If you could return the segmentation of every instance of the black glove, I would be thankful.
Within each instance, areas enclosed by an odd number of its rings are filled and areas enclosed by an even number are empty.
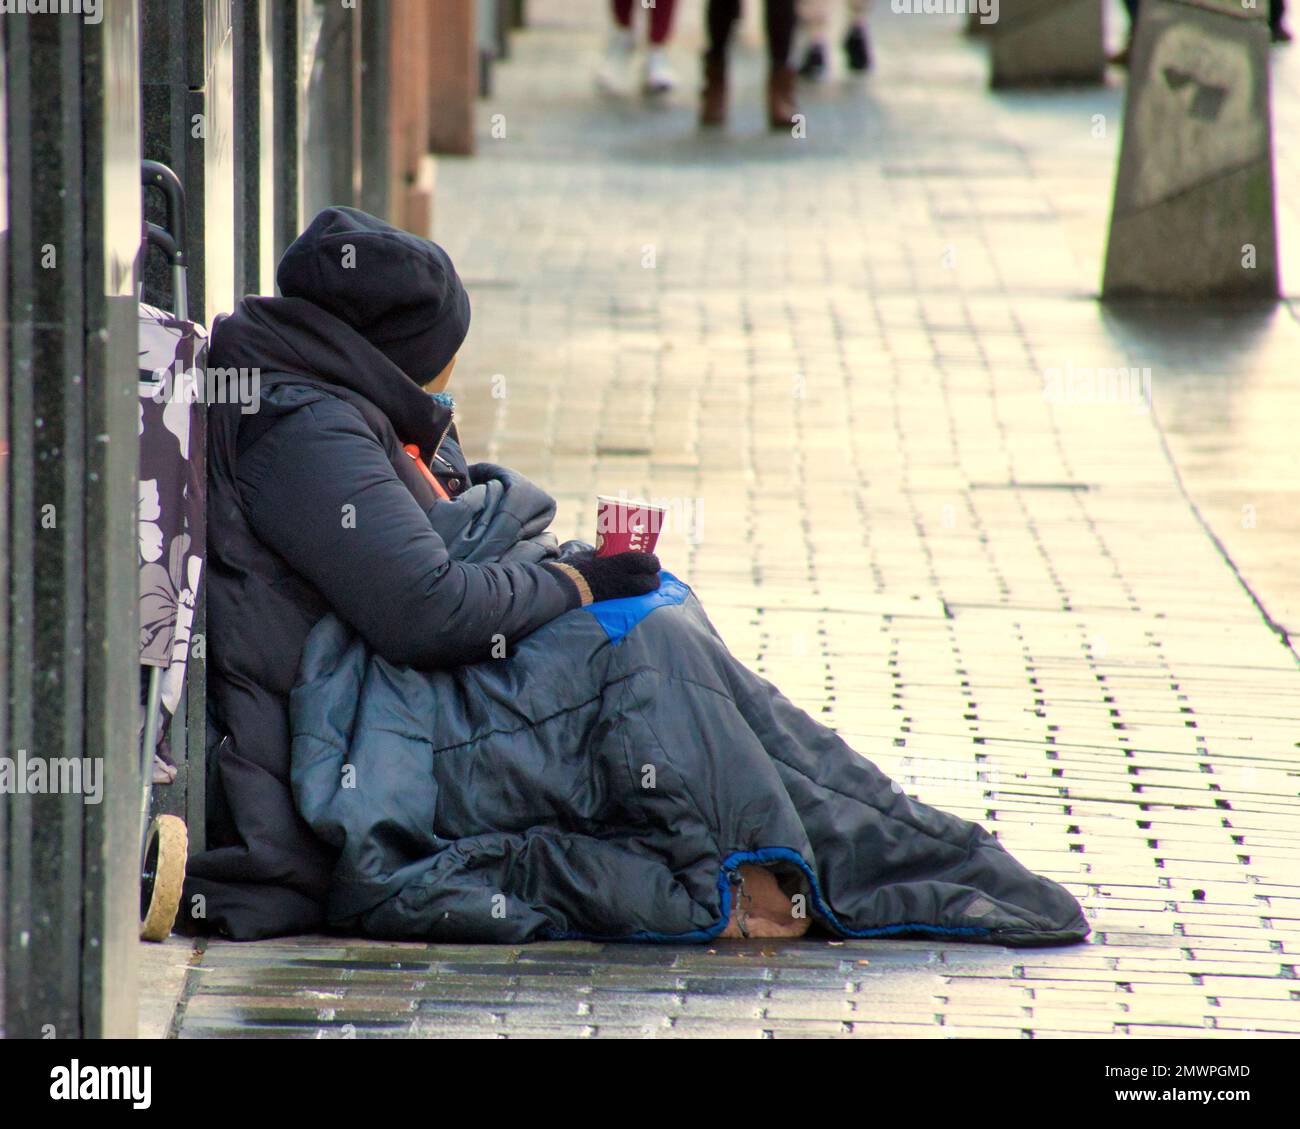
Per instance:
[[[570,601],[573,607],[603,600],[644,595],[657,589],[660,583],[659,575],[660,563],[656,555],[642,552],[626,552],[607,557],[596,557],[593,551],[568,556],[561,562],[548,562],[545,566],[564,578],[572,587],[576,597]]]

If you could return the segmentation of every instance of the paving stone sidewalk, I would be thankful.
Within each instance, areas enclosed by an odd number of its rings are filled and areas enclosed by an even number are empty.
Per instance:
[[[1088,945],[1036,951],[910,942],[526,947],[391,945],[318,938],[250,945],[168,943],[146,957],[187,983],[179,1011],[153,1009],[153,1033],[256,1036],[1127,1036],[1300,1034],[1300,668],[1195,514],[1159,432],[1163,386],[1212,353],[1214,331],[1159,333],[1161,315],[1117,316],[1095,304],[1116,140],[1093,136],[1093,113],[1120,122],[1122,90],[993,98],[986,91],[983,53],[944,18],[877,19],[878,68],[865,87],[837,77],[807,97],[808,137],[771,136],[762,128],[757,48],[742,43],[732,128],[702,139],[685,92],[659,111],[595,98],[590,84],[604,5],[533,1],[534,27],[519,35],[482,114],[480,156],[439,163],[437,230],[471,286],[475,320],[455,385],[470,452],[523,470],[558,496],[562,536],[591,536],[596,491],[667,499],[674,518],[660,545],[665,564],[693,585],[734,651],[922,799],[983,823],[1028,865],[1063,882],[1083,899],[1096,934]],[[1132,365],[1155,371],[1155,391],[1103,403],[1052,385],[1052,370]],[[677,62],[691,84],[700,5],[682,4]],[[1274,354],[1300,360],[1300,335],[1283,315],[1271,331]]]

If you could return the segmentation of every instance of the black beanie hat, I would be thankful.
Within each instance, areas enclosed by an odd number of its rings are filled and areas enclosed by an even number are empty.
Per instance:
[[[354,208],[335,206],[322,210],[287,249],[277,268],[277,283],[282,295],[310,300],[353,327],[419,385],[435,378],[457,352],[467,333],[470,320],[469,298],[447,253],[435,243],[399,229],[374,216]]]

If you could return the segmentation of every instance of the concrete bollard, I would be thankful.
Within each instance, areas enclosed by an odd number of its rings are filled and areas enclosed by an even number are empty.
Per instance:
[[[1242,8],[1242,0],[1144,0],[1133,44],[1123,135],[1103,285],[1103,298],[1156,297],[1195,300],[1211,297],[1276,298],[1279,292],[1270,97],[1267,3],[1261,0],[1256,9]]]
[[[1102,0],[1000,0],[999,16],[988,37],[991,45],[991,87],[996,88],[1064,84],[1095,84],[1103,81],[1106,62],[1103,31]]]

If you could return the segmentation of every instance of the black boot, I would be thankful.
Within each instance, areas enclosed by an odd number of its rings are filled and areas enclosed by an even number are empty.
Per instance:
[[[776,131],[784,131],[792,128],[799,111],[795,98],[795,70],[788,65],[770,70],[767,91],[767,105],[769,129]]]
[[[863,73],[869,70],[871,65],[871,58],[870,49],[865,27],[860,24],[854,24],[850,29],[844,41],[844,47],[848,69],[852,72]]]
[[[798,70],[800,77],[812,81],[819,81],[825,76],[827,65],[825,50],[821,43],[811,43],[806,50],[803,60]]]

